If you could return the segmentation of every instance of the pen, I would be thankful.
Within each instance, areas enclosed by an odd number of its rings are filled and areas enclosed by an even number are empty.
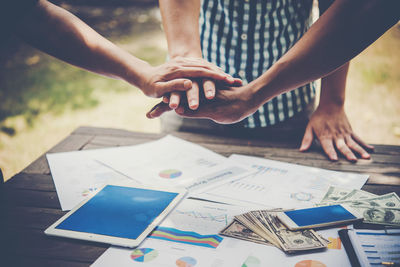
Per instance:
[[[390,262],[381,262],[381,265],[386,266],[399,267],[400,265],[400,263]]]

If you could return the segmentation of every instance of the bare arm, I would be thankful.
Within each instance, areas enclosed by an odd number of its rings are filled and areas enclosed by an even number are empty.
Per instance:
[[[199,26],[200,0],[159,0],[163,24],[168,43],[169,55],[173,58],[177,56],[188,57],[194,57],[201,58],[202,54],[200,45]],[[199,104],[199,93],[202,85],[204,90],[204,94],[207,99],[212,99],[215,95],[215,85],[213,81],[207,79],[200,82],[193,82],[193,85],[191,89],[187,91],[186,95],[189,108],[194,110],[198,108]],[[169,108],[176,109],[179,105],[181,96],[177,93],[171,93],[171,96],[169,100]]]
[[[312,115],[308,124],[300,147],[300,151],[306,151],[310,148],[314,138],[319,140],[322,148],[330,160],[338,160],[337,150],[346,157],[349,161],[357,161],[357,155],[368,160],[370,156],[366,150],[361,146],[371,149],[372,147],[366,144],[359,138],[353,132],[352,128],[347,118],[344,108],[345,99],[346,81],[349,66],[348,62],[320,80],[321,82],[321,89],[319,105]],[[320,16],[328,9],[334,0],[318,0]]]
[[[254,91],[257,99],[262,99],[259,105],[266,102],[275,96],[305,84],[314,80],[325,76],[347,62],[361,52],[398,21],[400,16],[399,9],[400,2],[396,0],[371,0],[367,1],[359,0],[336,0],[332,5],[298,42],[276,63],[263,75],[253,83]]]
[[[215,101],[203,104],[197,111],[180,108],[176,111],[182,116],[196,118],[208,118],[221,123],[233,123],[241,120],[253,113],[263,104],[282,93],[297,88],[314,80],[325,76],[343,65],[362,51],[398,21],[400,16],[399,10],[400,0],[371,0],[367,1],[361,0],[336,0],[332,5],[298,42],[276,63],[260,77],[245,86],[217,92]],[[151,117],[160,116],[166,109],[164,105],[160,104],[147,115]]]
[[[196,59],[179,59],[162,65],[158,67],[153,67],[125,51],[103,37],[78,18],[69,12],[45,0],[40,0],[31,12],[17,28],[17,34],[25,41],[35,47],[57,58],[84,69],[113,78],[124,80],[142,89],[147,96],[158,97],[170,91],[185,91],[191,88],[192,84],[191,79],[183,79],[187,77],[208,77],[226,81],[229,77],[210,64],[206,64]]]

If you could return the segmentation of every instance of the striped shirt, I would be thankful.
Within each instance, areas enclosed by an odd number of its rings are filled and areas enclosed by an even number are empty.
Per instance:
[[[225,72],[242,79],[245,84],[252,81],[261,75],[294,45],[308,29],[312,22],[311,12],[312,6],[312,0],[203,0],[200,15],[200,38],[203,56],[207,60],[221,67]],[[254,114],[243,121],[244,127],[253,128],[266,127],[288,119],[306,108],[307,104],[314,100],[315,94],[315,84],[311,83],[304,86],[278,96],[262,106]]]

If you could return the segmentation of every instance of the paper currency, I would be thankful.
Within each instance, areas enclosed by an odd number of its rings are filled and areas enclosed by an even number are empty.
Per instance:
[[[236,216],[235,215],[235,219],[242,223],[244,225],[258,235],[272,244],[277,247],[280,247],[279,243],[272,237],[272,234],[270,234],[262,229],[249,215],[250,214],[244,214]]]
[[[232,222],[219,233],[222,235],[232,237],[253,242],[270,245],[273,245],[287,253],[291,253],[326,248],[330,241],[323,238],[314,231],[310,229],[294,231],[290,230],[283,224],[280,221],[276,215],[276,212],[283,211],[280,209],[276,209],[272,210],[260,210],[252,211],[236,216]]]
[[[263,217],[269,228],[284,251],[290,253],[301,251],[319,249],[327,247],[325,240],[319,238],[319,236],[312,230],[304,230],[292,231],[286,228],[286,226],[281,223],[274,212],[262,212]]]
[[[396,226],[400,227],[400,210],[398,209],[394,209],[379,207],[369,207],[355,206],[351,206],[351,208],[363,215],[364,219],[364,223],[379,224],[385,225]]]
[[[338,202],[338,203],[351,205],[352,206],[375,207],[382,207],[387,208],[400,209],[400,199],[397,195],[396,193],[390,193],[384,195],[366,199],[362,199],[347,201]]]
[[[221,235],[235,238],[252,242],[268,245],[272,245],[272,244],[258,235],[238,221],[234,219],[231,223],[222,230],[220,232]]]
[[[362,190],[353,189],[350,193],[339,199],[337,200],[340,201],[344,201],[357,200],[371,198],[377,197],[379,196]]]
[[[338,201],[339,199],[345,196],[351,192],[353,190],[351,189],[342,188],[330,186],[327,192],[321,201],[321,203],[325,203],[334,202]]]
[[[339,194],[344,191],[340,188],[330,187],[322,201],[317,206],[341,204],[345,204],[351,207],[356,212],[358,212],[363,215],[365,223],[396,226],[400,226],[400,199],[396,193],[394,192],[379,196],[362,190],[353,190],[343,197],[335,201],[330,201],[333,199]]]

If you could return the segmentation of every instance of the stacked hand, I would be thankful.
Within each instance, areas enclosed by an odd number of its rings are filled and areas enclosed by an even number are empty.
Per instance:
[[[240,82],[240,80],[236,79],[225,73],[219,68],[213,64],[199,58],[187,58],[177,57],[159,66],[155,67],[148,65],[142,72],[142,78],[139,87],[141,88],[145,95],[152,97],[161,97],[171,93],[171,104],[176,103],[179,105],[179,92],[186,91],[189,99],[190,99],[189,103],[198,100],[198,84],[190,79],[211,79],[227,85],[233,85]],[[215,89],[211,91],[213,97],[215,93]],[[209,91],[205,94],[208,95]]]
[[[206,118],[222,124],[229,124],[241,121],[242,120],[256,111],[258,107],[254,102],[249,85],[245,86],[237,87],[221,87],[216,90],[215,97],[211,100],[206,100],[202,102],[199,109],[194,110],[184,105],[181,105],[175,109],[176,113],[183,117],[194,118]],[[155,118],[160,116],[165,112],[172,110],[171,101],[166,101],[164,100],[152,108],[147,114],[147,118]]]
[[[192,87],[188,90],[183,89],[178,91],[186,91],[186,99],[182,98],[181,92],[172,92],[169,96],[164,95],[163,101],[152,108],[147,114],[147,118],[155,118],[160,116],[165,112],[173,110],[180,116],[190,118],[201,118],[210,119],[218,123],[227,124],[238,122],[242,120],[256,111],[263,102],[254,95],[257,90],[254,82],[244,86],[236,87],[240,84],[240,80],[234,79],[222,78],[224,74],[214,65],[208,66],[211,70],[216,72],[219,79],[210,80],[211,76],[206,79],[200,80],[203,86],[204,96],[199,98],[199,80],[192,80]],[[367,144],[353,132],[350,124],[344,111],[343,106],[327,105],[320,105],[312,115],[306,129],[300,149],[300,151],[308,151],[315,137],[319,141],[324,151],[330,160],[334,161],[338,160],[337,151],[343,155],[346,159],[352,162],[357,161],[357,156],[363,159],[369,159],[370,156],[366,149],[373,150],[373,146]],[[227,83],[233,86],[227,88]]]

